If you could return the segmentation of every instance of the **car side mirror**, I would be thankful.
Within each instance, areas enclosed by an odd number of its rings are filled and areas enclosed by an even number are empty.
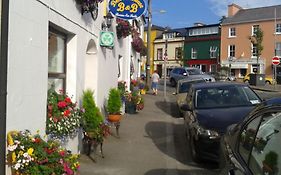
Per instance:
[[[180,109],[184,111],[191,111],[191,109],[188,104],[184,104],[180,106]]]
[[[173,92],[172,95],[176,95],[177,93],[178,92]]]

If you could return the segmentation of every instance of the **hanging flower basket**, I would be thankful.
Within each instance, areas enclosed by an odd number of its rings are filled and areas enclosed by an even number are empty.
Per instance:
[[[131,24],[127,21],[120,19],[117,18],[116,20],[117,24],[116,28],[117,36],[118,39],[125,38],[129,35],[131,34],[132,30]]]
[[[98,3],[100,3],[104,1],[102,0],[76,0],[77,3],[81,5],[81,11],[82,15],[85,13],[90,13],[93,19],[95,20],[97,18],[98,12]]]

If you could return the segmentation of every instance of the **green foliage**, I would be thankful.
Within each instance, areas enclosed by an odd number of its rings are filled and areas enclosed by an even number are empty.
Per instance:
[[[277,163],[278,158],[278,154],[276,152],[270,151],[270,152],[266,154],[264,162],[265,163],[268,165],[272,168],[277,165],[278,161]]]
[[[84,113],[82,116],[82,123],[83,129],[87,132],[91,131],[95,131],[100,125],[103,121],[103,117],[101,113],[99,108],[97,107],[93,97],[94,93],[90,90],[87,90],[83,92],[82,101],[82,106],[84,109]]]
[[[121,99],[120,92],[117,88],[111,88],[109,92],[109,95],[107,103],[107,109],[109,114],[120,114],[120,110],[122,105]]]

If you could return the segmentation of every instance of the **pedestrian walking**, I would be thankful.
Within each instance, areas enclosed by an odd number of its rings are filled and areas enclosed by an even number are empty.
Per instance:
[[[151,77],[152,83],[151,87],[153,91],[153,95],[157,95],[158,86],[159,80],[160,78],[158,72],[157,74],[157,70],[155,70]]]

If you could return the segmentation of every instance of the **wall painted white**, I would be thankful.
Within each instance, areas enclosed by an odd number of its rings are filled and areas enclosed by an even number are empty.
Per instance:
[[[74,101],[81,103],[81,96],[83,91],[87,88],[85,84],[90,86],[95,92],[95,99],[98,106],[103,108],[106,103],[109,89],[117,86],[118,76],[118,58],[120,54],[123,58],[123,65],[122,78],[127,81],[130,77],[128,69],[129,65],[128,61],[130,57],[130,41],[129,37],[120,42],[115,37],[115,46],[113,50],[103,48],[99,46],[99,34],[103,20],[103,12],[104,8],[102,4],[99,5],[99,15],[95,22],[88,13],[82,16],[80,12],[80,7],[76,4],[75,0],[23,0],[12,0],[10,3],[8,66],[7,123],[7,131],[29,129],[34,134],[38,129],[43,136],[45,129],[46,108],[48,73],[48,40],[49,24],[56,26],[68,35],[67,46],[67,93],[73,96]],[[95,53],[87,53],[89,42],[92,42],[96,44]],[[67,145],[75,152],[79,152],[77,145],[77,140]],[[115,32],[115,28],[116,24],[114,23],[110,30]]]

